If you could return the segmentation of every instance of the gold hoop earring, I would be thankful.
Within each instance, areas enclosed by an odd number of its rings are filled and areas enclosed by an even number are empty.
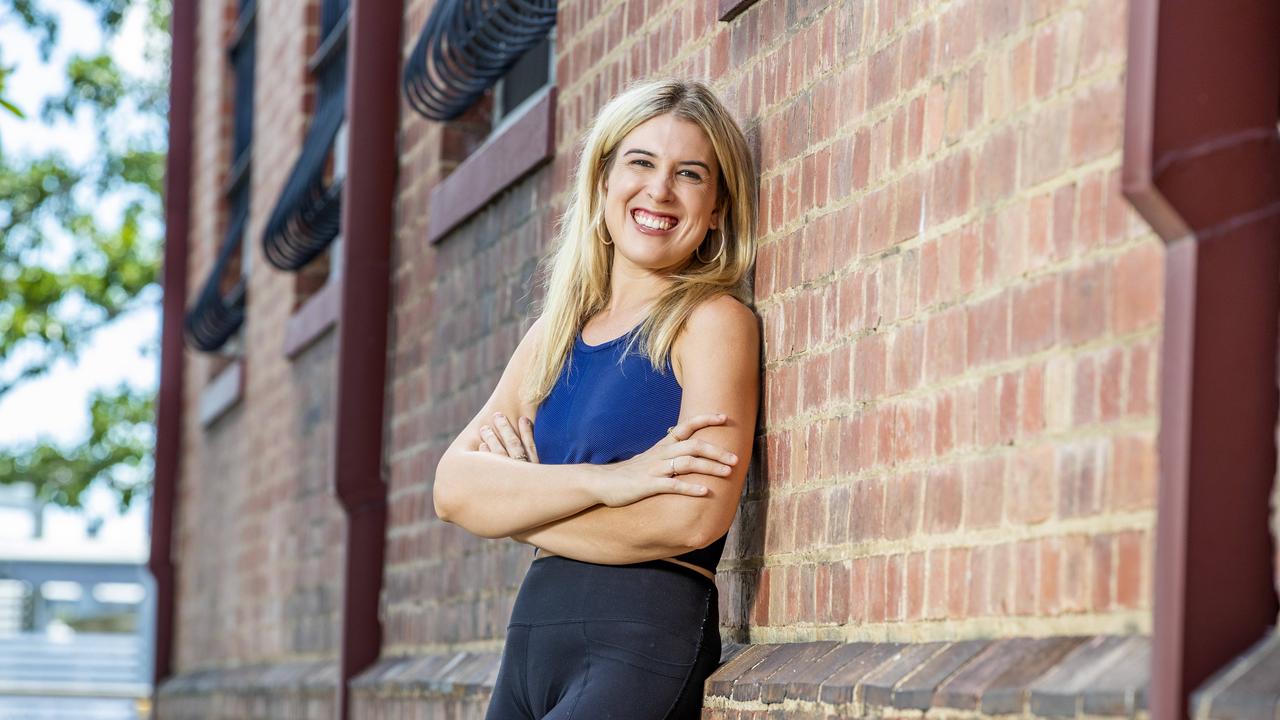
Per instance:
[[[695,257],[704,264],[710,265],[719,261],[725,250],[726,243],[724,238],[716,231],[712,229],[711,234],[722,237],[721,238],[720,246],[716,254],[711,260],[706,260],[700,255],[701,245],[698,246],[695,250]]]
[[[605,238],[607,239],[602,240],[602,244],[606,246],[610,246],[613,244],[612,240],[608,239],[606,234]]]

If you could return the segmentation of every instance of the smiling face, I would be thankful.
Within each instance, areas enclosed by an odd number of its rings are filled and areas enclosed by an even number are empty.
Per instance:
[[[662,273],[679,270],[704,240],[709,230],[717,227],[720,219],[717,209],[719,170],[711,143],[699,125],[666,113],[650,119],[636,127],[618,144],[613,162],[604,180],[605,199],[604,203],[605,223],[614,245],[615,270],[636,270]]]

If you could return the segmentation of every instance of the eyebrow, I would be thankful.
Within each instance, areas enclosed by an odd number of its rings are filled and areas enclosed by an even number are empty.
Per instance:
[[[680,165],[695,165],[703,168],[706,172],[710,173],[710,167],[705,163],[698,160],[684,160],[677,163]],[[632,154],[640,154],[651,157],[657,158],[656,154],[650,151],[636,148],[625,151],[624,156]]]

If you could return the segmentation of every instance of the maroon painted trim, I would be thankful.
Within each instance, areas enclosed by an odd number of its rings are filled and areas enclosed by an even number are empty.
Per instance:
[[[156,413],[156,438],[151,506],[149,571],[156,583],[153,691],[171,674],[175,599],[174,582],[174,561],[171,553],[178,478],[180,470],[183,405],[184,362],[183,326],[187,296],[187,272],[192,148],[196,3],[179,0],[173,3],[171,22],[171,68],[168,147],[165,184],[165,251],[163,265],[163,291],[160,376]]]
[[[1280,143],[1276,140],[1277,89],[1280,85],[1279,9],[1272,0],[1251,0],[1233,5],[1230,13],[1211,0],[1131,0],[1122,186],[1128,199],[1167,243],[1161,387],[1152,667],[1150,702],[1153,720],[1188,718],[1191,694],[1217,670],[1248,649],[1275,621],[1278,605],[1274,587],[1268,502],[1276,473],[1277,318],[1280,313],[1280,256],[1273,237],[1280,232]]]
[[[757,2],[757,0],[719,0],[718,10],[719,14],[719,21],[723,22],[727,22],[732,20]]]
[[[286,325],[283,352],[287,358],[292,360],[322,337],[336,325],[338,316],[341,287],[341,276],[336,278],[331,274],[329,279],[320,290],[311,295],[289,318]]]
[[[201,428],[208,428],[239,403],[243,398],[245,383],[245,367],[243,358],[237,356],[207,384],[200,396],[198,409]]]
[[[429,242],[436,243],[465,220],[483,207],[502,191],[554,155],[554,122],[556,89],[552,87],[521,116],[478,149],[431,191],[427,234]]]
[[[342,206],[342,280],[338,330],[338,372],[334,464],[335,494],[347,518],[337,703],[341,720],[351,716],[350,680],[377,661],[383,641],[378,609],[383,583],[387,491],[382,460],[392,238],[394,234],[401,46],[403,12],[390,12],[375,0],[352,0],[349,34],[347,115],[349,147],[359,149],[350,153]]]

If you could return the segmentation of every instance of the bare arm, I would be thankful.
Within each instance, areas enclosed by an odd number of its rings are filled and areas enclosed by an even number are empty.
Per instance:
[[[436,469],[433,496],[437,516],[482,537],[495,538],[510,536],[569,516],[598,504],[625,505],[658,493],[704,494],[707,490],[696,482],[665,477],[651,470],[663,463],[650,457],[648,473],[619,475],[607,466],[587,464],[567,465],[541,465],[479,450],[483,427],[490,425],[509,432],[511,428],[504,418],[532,416],[532,408],[521,405],[519,390],[523,374],[538,346],[541,322],[535,322],[517,348],[489,400],[444,453]],[[677,453],[676,446],[668,444],[664,454]]]
[[[656,495],[623,507],[594,507],[512,536],[518,540],[576,560],[609,564],[621,564],[670,557],[711,544],[728,530],[737,508],[753,444],[759,389],[759,332],[754,314],[735,300],[724,295],[700,306],[692,315],[673,355],[683,386],[681,419],[706,412],[723,412],[729,417],[724,424],[700,428],[693,436],[735,453],[739,458],[727,476],[697,473],[680,474],[681,479],[706,485],[710,491],[706,496]]]

